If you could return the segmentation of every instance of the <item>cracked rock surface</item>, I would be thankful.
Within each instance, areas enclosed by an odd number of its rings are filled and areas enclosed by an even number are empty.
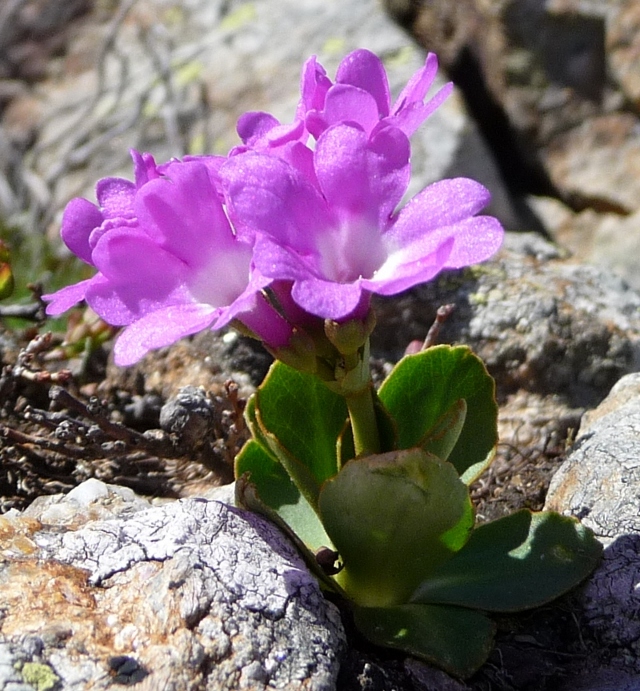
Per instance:
[[[585,621],[596,633],[602,645],[612,651],[613,665],[636,674],[635,686],[620,685],[614,688],[637,689],[640,670],[640,624],[638,620],[638,592],[640,588],[640,516],[638,511],[640,479],[640,373],[624,376],[614,387],[603,403],[584,417],[574,448],[553,479],[547,497],[546,508],[577,516],[586,525],[591,528],[606,547],[602,564],[587,582],[581,595],[581,605]]]
[[[337,609],[326,601],[298,555],[274,527],[257,517],[216,501],[190,499],[154,506],[132,494],[91,479],[68,497],[52,497],[0,519],[0,590],[3,609],[0,625],[0,690],[15,691],[51,688],[78,689],[112,689],[135,683],[138,691],[162,689],[306,689],[318,691],[334,689],[344,637]]]

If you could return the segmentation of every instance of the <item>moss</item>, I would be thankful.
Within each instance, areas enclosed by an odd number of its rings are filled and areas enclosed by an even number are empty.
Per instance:
[[[38,691],[51,691],[57,686],[60,679],[48,665],[34,662],[27,662],[22,666],[21,673],[24,681],[32,686]]]

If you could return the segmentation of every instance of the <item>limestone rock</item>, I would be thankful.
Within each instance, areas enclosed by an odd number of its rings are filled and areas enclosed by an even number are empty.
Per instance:
[[[629,219],[639,210],[640,169],[637,164],[640,141],[640,95],[638,26],[640,14],[635,0],[599,2],[588,0],[517,0],[462,0],[453,4],[447,0],[385,0],[390,11],[425,46],[441,55],[444,65],[465,96],[465,100],[494,157],[511,194],[529,206],[550,235],[578,248],[582,257],[616,271],[634,286],[640,287],[635,259],[640,253],[640,231]],[[554,198],[563,202],[573,216],[591,212],[572,223],[556,224],[557,217],[539,214],[532,196]],[[629,257],[625,262],[619,242]]]
[[[571,453],[552,481],[547,498],[546,508],[579,517],[584,524],[591,528],[606,547],[602,563],[586,584],[580,596],[580,603],[585,620],[605,646],[610,649],[613,662],[624,669],[640,674],[640,626],[637,616],[640,575],[640,520],[638,512],[640,477],[640,374],[635,373],[622,378],[600,406],[586,415]]]
[[[90,480],[65,498],[44,499],[21,514],[13,512],[0,520],[0,598],[4,612],[0,625],[0,688],[13,691],[53,688],[33,681],[45,675],[66,690],[115,689],[136,683],[136,689],[278,689],[328,691],[334,688],[344,636],[337,611],[325,599],[295,550],[273,526],[256,516],[215,501],[191,499],[154,506],[123,490]]]
[[[601,401],[620,377],[640,368],[640,296],[616,276],[592,266],[571,262],[553,245],[532,234],[507,234],[504,247],[495,259],[462,272],[448,272],[434,281],[394,298],[377,301],[379,328],[373,335],[374,352],[384,354],[394,361],[401,355],[409,340],[424,338],[440,305],[451,303],[456,307],[441,329],[440,342],[467,343],[482,357],[497,382],[501,398],[522,389],[546,395],[557,394],[572,405],[592,407]]]
[[[381,56],[388,70],[392,92],[397,95],[414,71],[423,64],[425,55],[392,21],[377,2],[357,0],[329,3],[319,0],[287,0],[275,3],[256,3],[245,0],[217,3],[200,0],[184,3],[177,0],[121,0],[110,13],[98,7],[77,28],[67,46],[64,59],[56,75],[40,83],[37,91],[15,96],[4,124],[9,152],[26,140],[26,156],[6,157],[7,169],[0,169],[0,190],[6,181],[8,205],[0,210],[15,219],[20,211],[29,209],[33,226],[50,226],[52,237],[56,238],[61,210],[73,195],[93,198],[93,188],[98,178],[115,174],[131,176],[128,148],[151,151],[160,161],[190,153],[225,153],[239,141],[234,129],[238,117],[247,110],[267,110],[284,121],[292,119],[299,96],[301,65],[312,54],[316,54],[332,76],[341,57],[355,48],[369,48]],[[490,153],[457,95],[449,99],[414,136],[412,193],[438,178],[475,172],[493,190],[495,211],[508,223],[517,224],[517,216]]]

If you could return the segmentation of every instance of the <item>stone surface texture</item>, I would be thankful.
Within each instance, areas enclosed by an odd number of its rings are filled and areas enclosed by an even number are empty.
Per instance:
[[[464,94],[467,104],[491,149],[511,193],[532,209],[546,230],[584,258],[618,272],[636,288],[640,287],[636,258],[640,253],[640,228],[628,222],[639,209],[640,87],[640,12],[634,0],[595,2],[587,0],[462,0],[452,3],[447,0],[384,0],[389,10],[422,44],[437,52]],[[552,198],[561,202],[567,215],[561,222],[556,214],[547,215],[535,197]],[[625,255],[619,251],[618,241],[629,251]]]
[[[326,601],[294,549],[275,528],[260,518],[215,501],[191,499],[154,506],[126,490],[91,479],[65,496],[42,498],[20,514],[0,517],[0,598],[3,616],[0,622],[0,688],[4,691],[42,691],[34,675],[46,673],[60,684],[45,688],[72,690],[122,688],[133,683],[138,690],[277,689],[328,691],[335,688],[344,635],[337,610]]]
[[[359,46],[375,51],[384,60],[394,95],[423,63],[425,54],[385,13],[381,4],[374,0],[253,2],[249,0],[232,0],[223,3],[204,0],[118,0],[109,10],[98,2],[91,13],[78,20],[67,37],[66,52],[54,62],[45,78],[10,100],[0,121],[0,141],[4,141],[8,153],[0,167],[0,215],[16,221],[27,211],[31,228],[57,238],[62,207],[75,195],[92,197],[96,179],[113,173],[132,177],[128,148],[150,151],[160,161],[190,153],[225,153],[239,141],[234,129],[238,117],[247,110],[268,110],[284,121],[292,120],[299,97],[300,72],[305,59],[316,53],[332,77],[340,58]],[[478,176],[493,192],[493,208],[509,225],[519,225],[518,216],[487,147],[456,92],[414,136],[412,195],[428,183],[447,176],[464,174]]]
[[[637,616],[640,585],[640,516],[638,510],[640,496],[640,373],[626,375],[617,383],[602,404],[585,415],[572,451],[553,479],[547,497],[546,508],[579,517],[584,524],[591,528],[606,547],[602,564],[586,584],[580,595],[580,603],[585,623],[596,631],[600,641],[614,652],[613,661],[624,669],[640,674],[640,624]]]

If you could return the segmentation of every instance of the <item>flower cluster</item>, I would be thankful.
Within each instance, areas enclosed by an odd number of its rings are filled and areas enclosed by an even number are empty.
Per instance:
[[[59,314],[83,299],[108,323],[125,327],[114,346],[117,364],[132,364],[149,351],[206,328],[218,329],[229,323],[240,324],[274,351],[287,347],[308,320],[331,320],[338,323],[367,316],[371,294],[392,295],[432,278],[441,270],[469,265],[486,259],[498,249],[504,232],[495,218],[475,215],[488,203],[489,193],[479,183],[463,178],[444,180],[429,186],[398,210],[410,180],[410,135],[450,93],[449,84],[428,101],[426,97],[437,70],[437,60],[431,53],[392,106],[387,78],[381,61],[370,51],[357,50],[342,60],[333,83],[313,56],[303,67],[300,100],[293,123],[283,124],[267,113],[247,113],[239,119],[238,132],[243,142],[226,157],[188,157],[158,166],[150,155],[133,152],[135,182],[106,177],[96,185],[97,206],[84,199],[73,199],[64,211],[62,239],[76,255],[98,270],[94,277],[46,296],[49,315]]]

